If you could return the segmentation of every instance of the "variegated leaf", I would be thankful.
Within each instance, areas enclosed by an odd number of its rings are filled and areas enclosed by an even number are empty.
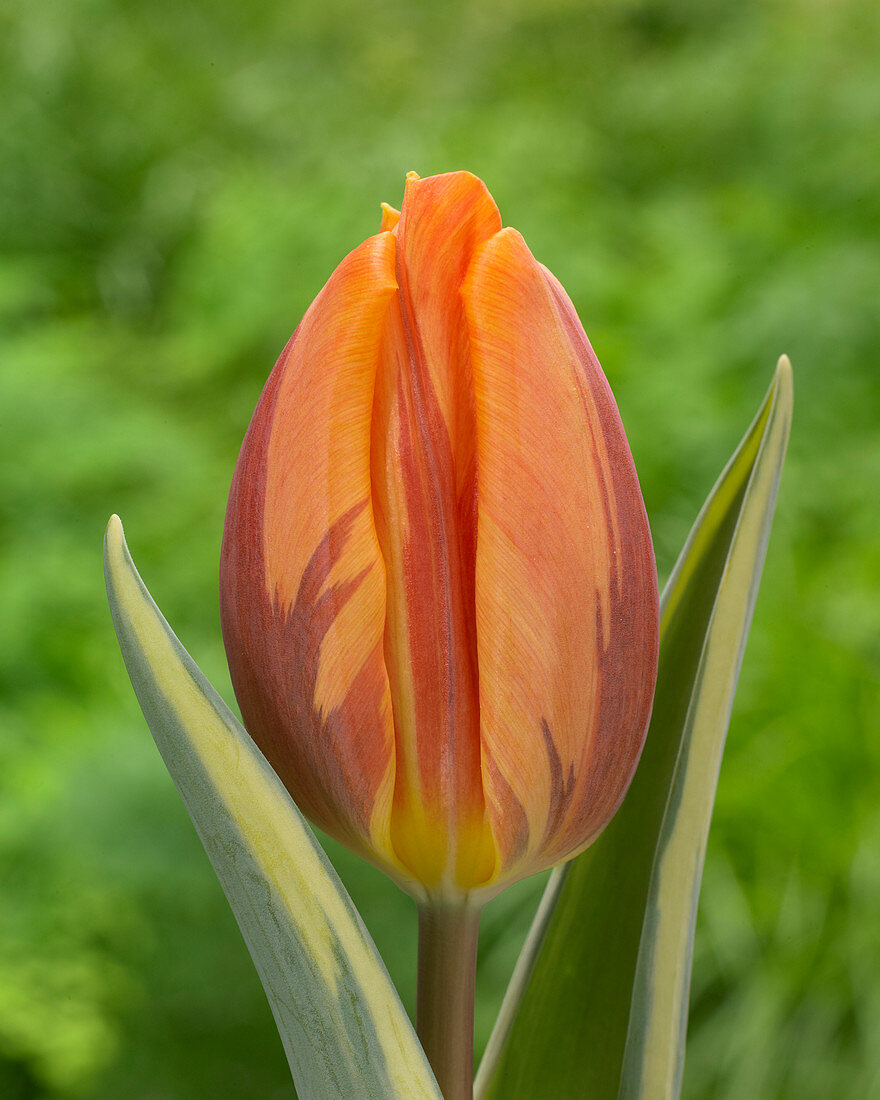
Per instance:
[[[256,746],[178,641],[146,590],[128,553],[119,519],[113,516],[105,537],[105,571],[110,605],[123,656],[146,719],[224,889],[266,990],[301,1100],[349,1100],[353,1097],[388,1098],[441,1097],[419,1042],[366,928],[310,829]]]

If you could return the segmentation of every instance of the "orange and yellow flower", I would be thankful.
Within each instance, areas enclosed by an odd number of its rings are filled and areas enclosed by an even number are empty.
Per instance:
[[[242,447],[229,501],[221,564],[221,614],[232,678],[246,726],[301,808],[317,825],[377,863],[418,897],[488,896],[507,882],[560,861],[589,845],[613,815],[633,775],[647,728],[657,667],[658,599],[652,544],[634,465],[611,391],[564,289],[501,218],[484,184],[466,172],[408,179],[401,213],[384,206],[381,228],[343,260],[305,315],[269,378]]]

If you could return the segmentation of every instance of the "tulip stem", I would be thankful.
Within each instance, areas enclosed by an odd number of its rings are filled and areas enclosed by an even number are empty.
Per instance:
[[[445,1100],[473,1100],[473,1029],[476,962],[480,910],[461,906],[430,904],[419,907],[417,1031]]]

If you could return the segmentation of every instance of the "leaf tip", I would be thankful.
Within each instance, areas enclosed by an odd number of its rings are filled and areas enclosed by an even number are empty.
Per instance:
[[[793,372],[791,362],[788,356],[784,354],[779,357],[777,364],[772,388],[774,394],[773,398],[774,404],[786,423],[786,436],[790,428],[793,406]]]
[[[777,361],[775,380],[777,389],[779,393],[790,401],[792,396],[793,388],[793,371],[791,362],[789,358],[786,354],[782,354]]]
[[[118,575],[119,568],[124,562],[127,556],[127,547],[122,523],[118,515],[114,513],[110,518],[107,525],[104,538],[104,555],[105,577],[109,593],[112,587],[112,578]]]

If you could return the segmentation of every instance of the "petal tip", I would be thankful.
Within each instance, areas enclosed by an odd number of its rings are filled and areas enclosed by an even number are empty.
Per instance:
[[[380,233],[393,231],[400,221],[401,213],[398,209],[385,202],[380,203],[381,212]]]

